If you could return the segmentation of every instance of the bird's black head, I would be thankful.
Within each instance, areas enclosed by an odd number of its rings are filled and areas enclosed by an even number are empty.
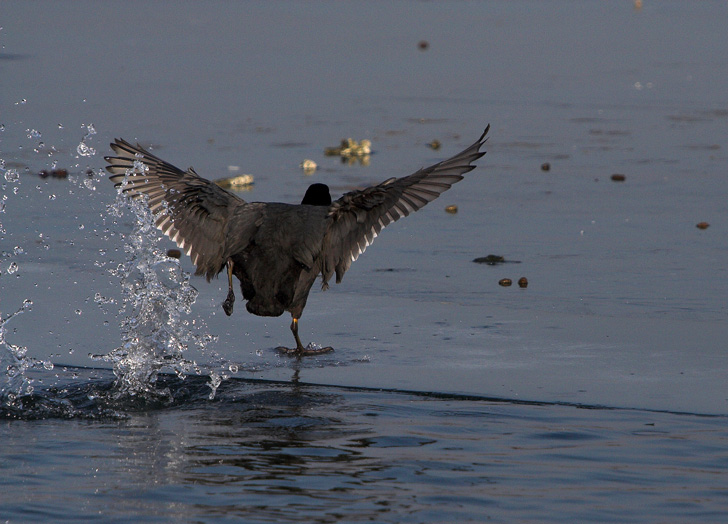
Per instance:
[[[326,206],[330,206],[332,202],[328,185],[317,183],[309,186],[301,203],[303,205]]]

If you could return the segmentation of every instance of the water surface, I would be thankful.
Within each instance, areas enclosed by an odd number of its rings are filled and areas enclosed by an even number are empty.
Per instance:
[[[12,522],[140,517],[197,521],[563,521],[725,521],[727,383],[726,379],[726,169],[728,43],[724,34],[725,2],[641,2],[516,2],[359,4],[310,2],[306,4],[27,2],[5,0],[0,15],[0,308],[2,320],[22,308],[4,327],[3,365],[13,353],[32,370],[5,373],[2,392],[32,388],[34,396],[4,406],[1,515]],[[300,326],[303,340],[336,347],[333,354],[298,362],[279,356],[273,348],[290,342],[289,319],[222,314],[226,283],[184,276],[195,268],[184,258],[180,268],[154,258],[173,245],[164,238],[147,251],[130,249],[141,227],[132,209],[120,207],[102,169],[113,137],[139,141],[170,162],[212,178],[251,172],[256,183],[243,199],[298,202],[310,182],[328,183],[334,195],[439,161],[473,143],[488,122],[492,125],[487,155],[464,181],[419,213],[388,227],[338,284],[325,293],[313,290]],[[124,319],[136,317],[131,290],[154,290],[154,300],[183,291],[170,333],[184,342],[177,348],[150,346],[138,354],[142,373],[171,354],[161,371],[187,376],[191,390],[170,400],[149,377],[131,373]],[[374,141],[369,165],[346,165],[322,152],[346,137]],[[92,388],[113,389],[113,366],[122,377],[148,381],[151,390],[104,405]],[[471,262],[490,253],[521,263],[489,266]],[[498,279],[528,277],[528,289],[499,287]],[[129,267],[130,260],[151,262],[158,277]],[[307,157],[320,165],[311,177],[297,167]],[[67,178],[39,177],[39,172],[66,168]],[[425,146],[435,138],[443,144],[437,152]],[[149,317],[158,328],[171,318]]]

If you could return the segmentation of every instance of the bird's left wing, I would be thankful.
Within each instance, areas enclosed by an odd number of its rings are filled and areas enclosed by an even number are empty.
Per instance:
[[[383,228],[391,223],[420,209],[463,178],[463,175],[476,167],[473,163],[485,154],[481,149],[487,139],[488,126],[478,140],[465,150],[450,158],[405,177],[389,179],[375,186],[345,194],[331,205],[328,216],[329,224],[323,243],[322,275],[324,288],[335,271],[338,284],[351,264],[373,241]]]

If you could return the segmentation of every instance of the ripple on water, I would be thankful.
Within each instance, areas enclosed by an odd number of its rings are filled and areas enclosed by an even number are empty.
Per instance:
[[[111,371],[76,369],[73,384],[59,384],[45,390],[37,389],[23,411],[23,418],[47,418],[40,426],[17,421],[0,426],[4,457],[25,455],[25,461],[7,461],[3,484],[11,516],[28,515],[37,497],[54,501],[58,519],[101,511],[110,518],[238,519],[253,522],[332,522],[336,521],[429,522],[604,520],[626,522],[691,519],[718,520],[727,500],[728,460],[722,458],[728,438],[724,417],[568,406],[331,387],[298,383],[231,379],[224,381],[211,401],[206,377],[159,374],[156,385],[169,393],[159,398],[109,396],[115,380]],[[58,462],[64,466],[29,490],[18,480]],[[106,493],[103,497],[88,498],[88,489]],[[28,442],[43,454],[27,454]],[[4,419],[18,418],[5,410]]]

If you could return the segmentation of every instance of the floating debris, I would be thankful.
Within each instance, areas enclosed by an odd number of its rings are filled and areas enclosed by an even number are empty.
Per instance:
[[[426,145],[429,147],[434,150],[439,150],[441,147],[441,143],[439,140],[435,139]]]
[[[418,48],[423,51],[428,49],[429,47],[429,42],[425,40],[421,40],[418,44]]]
[[[528,281],[526,277],[522,277],[518,279],[518,284],[520,288],[527,288],[528,284]]]
[[[498,284],[503,287],[508,287],[512,285],[512,280],[508,278],[503,278],[498,281]]]
[[[65,169],[53,169],[51,170],[43,170],[38,173],[38,177],[39,176],[44,179],[49,177],[53,178],[64,179],[68,177],[68,171]]]
[[[551,168],[550,163],[546,162],[542,164],[541,165],[541,170],[545,172],[551,171],[550,170]]]
[[[490,254],[484,257],[480,257],[473,259],[473,262],[481,264],[494,265],[505,263],[520,263],[520,261],[511,260],[507,260],[502,256]]]
[[[623,174],[614,174],[610,177],[612,181],[617,182],[622,182],[626,180],[626,176]]]
[[[491,265],[495,265],[500,263],[504,263],[505,261],[504,257],[490,254],[485,257],[480,257],[473,260],[473,262],[478,263]]]
[[[253,175],[246,174],[234,177],[215,180],[215,182],[218,186],[235,190],[249,190],[251,185],[253,185],[254,181]]]
[[[310,159],[305,159],[301,162],[300,166],[303,170],[305,175],[309,175],[313,174],[316,170],[317,166],[316,162]]]
[[[364,157],[371,154],[371,141],[367,139],[364,139],[359,142],[350,138],[342,140],[340,146],[336,147],[329,147],[325,148],[324,153],[327,156],[340,156],[345,158],[360,157]]]
[[[445,208],[446,213],[455,214],[458,212],[458,206],[456,205],[450,205]]]
[[[167,256],[171,258],[180,259],[181,257],[181,250],[177,249],[169,249],[167,252]]]
[[[702,221],[704,222],[700,222],[695,226],[699,229],[704,230],[706,229],[711,225],[707,222]]]

